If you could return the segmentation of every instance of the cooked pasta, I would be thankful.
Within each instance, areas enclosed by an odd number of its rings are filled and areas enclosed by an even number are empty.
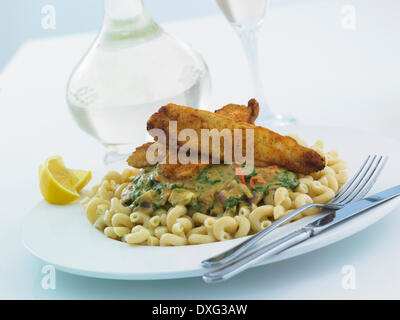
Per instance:
[[[121,172],[111,171],[106,174],[98,185],[93,187],[88,197],[82,200],[82,204],[85,208],[86,217],[93,226],[111,239],[122,241],[131,245],[164,246],[176,246],[202,244],[238,238],[253,234],[267,227],[277,220],[303,205],[313,203],[325,203],[331,200],[336,195],[347,180],[346,162],[340,159],[337,151],[331,151],[324,153],[322,141],[318,141],[310,148],[325,156],[326,165],[323,170],[307,175],[295,174],[296,185],[289,187],[282,184],[270,189],[248,202],[243,201],[235,202],[228,208],[215,205],[207,213],[189,205],[193,195],[190,191],[178,196],[177,190],[173,189],[171,195],[175,200],[182,196],[185,201],[173,203],[160,203],[155,207],[140,203],[136,207],[123,205],[122,199],[124,192],[130,185],[133,179],[140,174],[140,170],[128,168]],[[318,208],[311,208],[291,220],[299,220],[305,216],[320,212]],[[239,184],[242,191],[249,198],[253,197],[252,189],[244,184]],[[289,135],[301,145],[308,146],[305,142],[294,135]],[[140,198],[154,197],[154,192],[150,189]],[[223,192],[219,196],[224,197]]]
[[[131,244],[139,244],[143,243],[148,240],[151,236],[151,234],[148,229],[142,226],[138,225],[131,229],[130,233],[125,234],[123,237],[123,241],[128,243]]]
[[[237,223],[235,219],[231,217],[227,216],[225,216],[216,220],[213,226],[212,231],[216,239],[220,241],[225,240],[232,239],[233,234],[236,233],[237,227]]]

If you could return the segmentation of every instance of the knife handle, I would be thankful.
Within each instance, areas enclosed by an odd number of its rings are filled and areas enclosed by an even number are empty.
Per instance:
[[[311,237],[313,228],[305,227],[296,231],[295,231],[284,237],[272,243],[262,247],[254,251],[249,254],[212,271],[208,272],[203,275],[203,280],[208,283],[218,282],[229,279],[264,258],[278,253],[303,241]]]

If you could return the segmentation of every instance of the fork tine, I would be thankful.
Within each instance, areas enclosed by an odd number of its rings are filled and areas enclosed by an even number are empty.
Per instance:
[[[359,169],[353,177],[343,186],[339,192],[335,197],[332,202],[332,203],[335,202],[336,204],[336,200],[340,198],[341,196],[347,192],[347,190],[351,187],[354,182],[359,176],[360,174],[363,170],[370,159],[372,155],[368,155],[362,164]]]
[[[358,183],[355,187],[352,193],[351,193],[344,199],[342,201],[343,204],[350,202],[353,198],[359,194],[368,182],[375,171],[380,162],[382,158],[382,156],[380,156],[374,155],[373,161],[370,164],[367,171],[363,175]],[[375,161],[377,158],[377,162]]]
[[[355,190],[356,190],[360,183],[368,173],[374,163],[377,156],[378,155],[376,155],[368,157],[371,159],[361,168],[360,172],[353,182],[348,188],[345,193],[344,193],[340,196],[335,198],[335,204],[340,204],[347,203],[346,200],[348,197],[352,195]]]
[[[355,182],[352,187],[351,191],[347,193],[345,197],[342,197],[339,203],[342,204],[346,204],[351,201],[347,200],[353,197],[354,194],[358,194],[361,189],[365,184],[365,177],[369,177],[371,173],[371,170],[374,171],[376,167],[376,162],[375,162],[378,156],[374,154],[371,161],[367,164],[366,169],[367,170],[363,170],[363,172]]]
[[[376,166],[372,172],[371,171],[370,175],[359,189],[357,192],[355,192],[351,199],[348,201],[356,201],[361,199],[368,193],[375,183],[382,170],[386,164],[388,157],[386,157],[380,156],[380,157]]]

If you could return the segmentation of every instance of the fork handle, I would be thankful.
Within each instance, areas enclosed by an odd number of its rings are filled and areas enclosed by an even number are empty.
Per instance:
[[[311,203],[303,206],[293,211],[276,221],[266,228],[260,231],[251,237],[240,243],[232,248],[201,262],[204,267],[214,267],[218,265],[225,264],[233,260],[243,253],[257,242],[263,238],[277,228],[285,223],[289,221],[304,211],[310,208],[315,207],[327,207],[327,204],[323,205],[315,203]],[[338,209],[338,206],[330,205],[334,209]]]
[[[230,278],[241,272],[262,259],[274,255],[307,239],[311,237],[312,233],[312,228],[302,228],[270,244],[260,248],[247,255],[229,263],[217,269],[204,274],[203,276],[203,280],[208,283],[220,282]]]

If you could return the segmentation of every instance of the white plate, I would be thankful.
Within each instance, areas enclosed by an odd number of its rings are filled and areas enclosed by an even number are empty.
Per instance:
[[[86,276],[114,279],[162,279],[201,276],[206,271],[201,266],[201,261],[233,246],[244,239],[238,239],[202,245],[175,247],[136,247],[107,238],[88,222],[79,203],[66,206],[54,206],[43,201],[32,209],[26,217],[23,224],[23,243],[32,254],[63,271]],[[341,128],[301,127],[293,127],[282,133],[294,132],[299,134],[302,138],[311,143],[320,138],[325,142],[325,150],[338,149],[342,158],[348,161],[350,177],[368,153],[387,154],[390,158],[386,167],[371,192],[376,192],[400,183],[397,176],[400,171],[400,143],[384,137]],[[364,213],[321,234],[260,263],[266,264],[296,256],[325,246],[345,238],[376,222],[400,204],[400,197]],[[316,218],[308,217],[277,229],[265,241],[279,237]],[[93,183],[100,179],[103,170],[98,170],[94,175]]]

